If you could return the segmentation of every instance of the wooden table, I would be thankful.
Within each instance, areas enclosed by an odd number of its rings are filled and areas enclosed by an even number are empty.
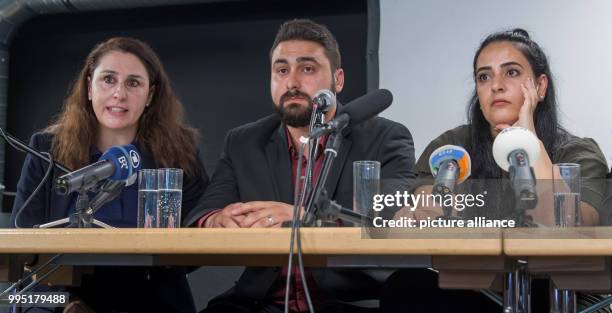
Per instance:
[[[0,229],[0,253],[7,254],[32,253],[59,253],[134,254],[226,254],[242,255],[287,254],[289,246],[290,229],[283,228],[235,229],[124,229]],[[347,255],[354,254],[377,255],[498,255],[502,252],[501,231],[496,229],[470,229],[423,231],[415,230],[402,233],[402,238],[398,234],[392,239],[373,239],[363,237],[361,228],[345,228],[305,228],[301,229],[303,253],[318,255]]]
[[[303,252],[307,266],[400,267],[433,267],[440,271],[440,286],[447,288],[489,288],[501,275],[509,270],[515,259],[527,259],[529,274],[549,277],[562,289],[612,291],[612,282],[608,256],[612,254],[612,227],[556,229],[437,229],[423,230],[411,229],[385,234],[392,238],[372,239],[360,228],[305,228],[301,230]],[[0,275],[6,274],[7,260],[18,256],[63,254],[62,264],[79,265],[211,265],[276,266],[286,264],[289,246],[290,229],[273,228],[251,229],[0,229]]]
[[[21,255],[42,255],[63,254],[61,264],[72,265],[230,265],[257,266],[278,266],[286,264],[289,247],[290,228],[259,229],[0,229],[0,274],[9,257]],[[451,257],[453,267],[458,260],[465,260],[465,264],[472,264],[474,258],[500,256],[502,252],[501,231],[497,229],[419,230],[398,231],[390,234],[391,239],[370,239],[361,228],[303,228],[301,232],[304,261],[307,266],[358,267],[432,267],[432,256],[441,258],[439,262],[443,264],[446,257]],[[3,279],[9,278],[5,267]]]

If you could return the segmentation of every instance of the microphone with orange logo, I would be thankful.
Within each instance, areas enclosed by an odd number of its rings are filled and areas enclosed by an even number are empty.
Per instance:
[[[430,168],[432,173],[435,178],[433,189],[434,194],[453,194],[456,186],[466,180],[471,175],[471,160],[469,155],[465,149],[459,146],[453,145],[445,145],[437,149],[430,155],[429,162]]]

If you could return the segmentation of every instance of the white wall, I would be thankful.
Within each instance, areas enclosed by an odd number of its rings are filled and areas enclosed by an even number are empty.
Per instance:
[[[471,62],[481,40],[491,32],[517,27],[525,28],[547,54],[556,83],[562,123],[566,128],[578,136],[595,138],[609,161],[612,156],[612,0],[548,0],[544,1],[522,0],[509,1],[493,0],[381,0],[380,69],[380,86],[391,90],[394,95],[394,104],[381,115],[405,124],[414,136],[417,159],[429,142],[447,129],[465,123],[467,103],[473,87]]]

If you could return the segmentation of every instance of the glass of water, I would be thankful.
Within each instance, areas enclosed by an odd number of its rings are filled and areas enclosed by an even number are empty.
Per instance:
[[[158,169],[158,197],[159,219],[159,228],[176,228],[180,227],[181,215],[182,191],[183,177],[183,169],[167,168]]]
[[[575,163],[561,163],[553,165],[553,186],[554,206],[555,222],[556,226],[566,227],[581,226],[581,215],[580,206],[581,198],[580,194],[581,188],[581,180],[580,165]]]
[[[380,162],[376,161],[355,161],[353,164],[353,210],[363,216],[374,217],[373,203],[374,205],[373,197],[377,194],[379,194],[380,184]],[[372,226],[370,220],[362,220],[363,226]]]
[[[138,175],[139,179],[138,200],[138,220],[137,227],[142,228],[153,228],[158,227],[158,222],[159,218],[158,213],[158,171],[155,169],[141,169]]]

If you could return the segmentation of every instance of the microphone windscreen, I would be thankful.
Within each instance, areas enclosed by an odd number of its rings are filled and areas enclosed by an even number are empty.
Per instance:
[[[466,150],[462,147],[454,145],[446,145],[438,148],[430,155],[429,162],[430,168],[434,178],[437,174],[441,163],[447,160],[455,160],[460,170],[459,175],[457,179],[457,183],[460,183],[466,180],[471,174],[471,160],[470,156]]]
[[[531,164],[538,160],[540,151],[540,142],[536,135],[528,129],[521,127],[509,127],[501,131],[494,140],[492,150],[495,161],[503,170],[508,171],[510,165],[508,161],[508,157],[512,151],[521,149],[525,151]]]
[[[348,114],[351,118],[350,121],[350,125],[355,125],[375,116],[390,106],[393,100],[393,95],[389,90],[383,89],[378,89],[360,97],[346,104],[338,113],[338,115],[344,113]]]
[[[114,173],[107,179],[112,180],[126,180],[134,174],[140,169],[140,156],[135,146],[131,145],[125,145],[123,146],[114,146],[108,149],[100,158],[100,160],[106,160],[110,162],[114,165]]]

